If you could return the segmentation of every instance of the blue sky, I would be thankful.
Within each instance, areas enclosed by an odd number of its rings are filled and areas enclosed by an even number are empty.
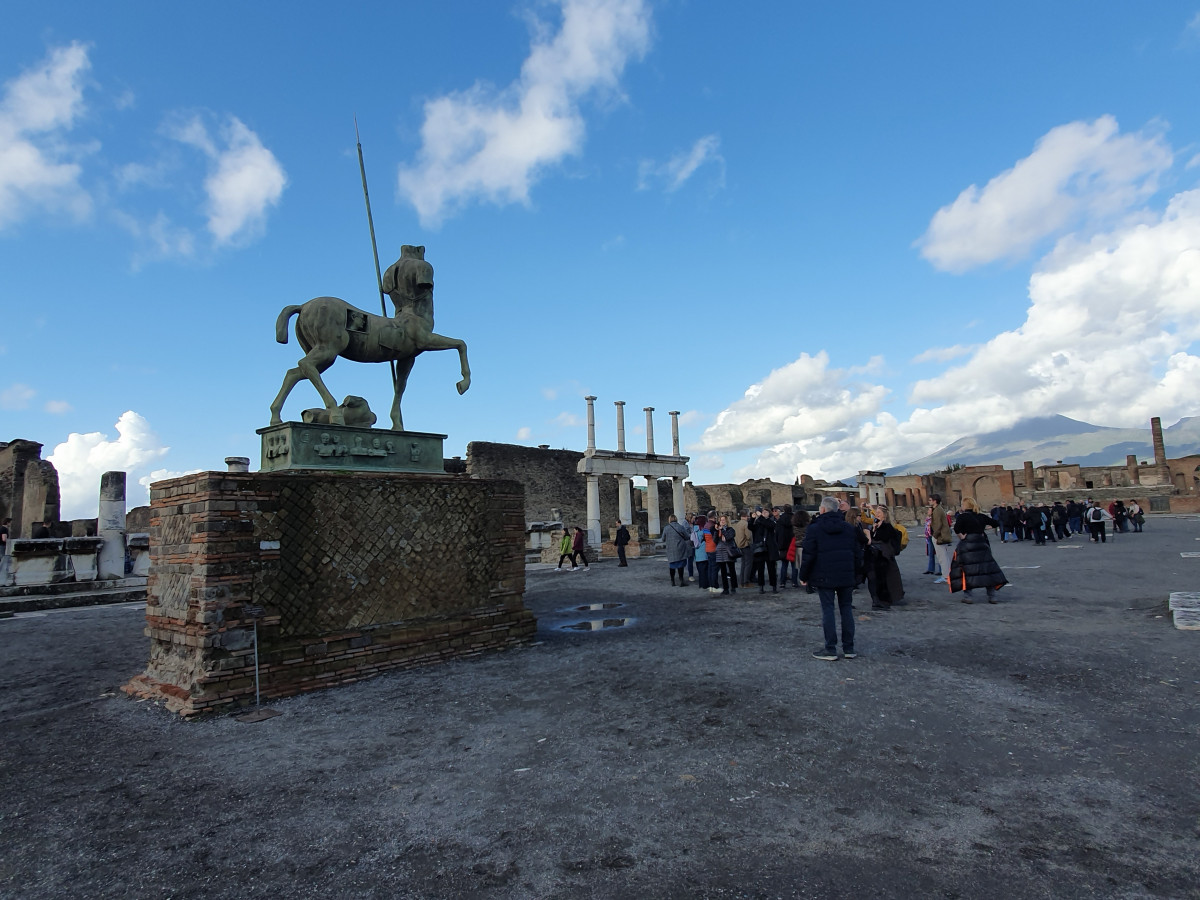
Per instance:
[[[597,394],[600,445],[615,445],[614,400],[627,400],[630,447],[641,445],[642,406],[655,406],[657,444],[669,441],[668,409],[683,410],[683,439],[696,482],[738,481],[751,475],[835,477],[916,458],[966,434],[1007,426],[1023,416],[1059,413],[1102,425],[1131,426],[1200,413],[1200,109],[1200,3],[1011,3],[989,10],[948,3],[767,4],[740,9],[707,1],[573,0],[569,2],[380,4],[26,4],[7,12],[0,48],[0,439],[36,439],[61,472],[65,517],[94,515],[100,472],[127,468],[133,505],[147,499],[140,480],[222,465],[227,455],[259,456],[256,431],[299,347],[275,343],[272,325],[281,307],[326,294],[379,309],[354,144],[353,116],[359,118],[383,266],[407,243],[424,244],[436,272],[437,331],[468,341],[474,383],[460,398],[454,353],[424,354],[412,374],[403,407],[408,428],[448,433],[448,456],[481,439],[583,449],[584,394]],[[385,422],[391,394],[386,368],[339,361],[326,376],[334,395],[361,394]],[[319,399],[302,383],[284,408],[289,419]]]

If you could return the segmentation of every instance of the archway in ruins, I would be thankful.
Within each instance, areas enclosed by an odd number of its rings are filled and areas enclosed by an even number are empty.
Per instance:
[[[984,475],[975,480],[972,487],[973,494],[981,509],[986,510],[1001,502],[1003,498],[998,481],[992,475]]]

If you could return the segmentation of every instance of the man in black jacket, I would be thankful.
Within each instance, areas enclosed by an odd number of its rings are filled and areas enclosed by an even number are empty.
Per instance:
[[[788,550],[794,535],[794,528],[792,522],[792,514],[790,504],[786,509],[778,506],[773,507],[772,518],[775,524],[776,544],[779,562],[779,584],[781,588],[787,588],[790,568],[787,556]]]
[[[628,530],[624,524],[619,520],[616,521],[616,530],[614,543],[616,547],[619,559],[618,567],[627,567],[626,548],[631,538]]]
[[[854,641],[855,626],[852,608],[853,589],[863,565],[863,550],[855,527],[849,524],[839,511],[837,499],[826,497],[821,504],[821,513],[807,528],[802,548],[802,560],[800,568],[800,582],[806,586],[811,582],[817,589],[821,602],[825,647],[813,654],[814,658],[832,661],[838,659],[837,648],[838,637],[834,609],[835,596],[840,613],[843,656],[848,660],[856,657]]]

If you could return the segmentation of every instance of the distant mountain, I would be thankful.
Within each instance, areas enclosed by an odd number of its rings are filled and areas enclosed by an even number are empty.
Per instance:
[[[1093,425],[1057,415],[1025,419],[1006,429],[962,438],[923,458],[884,470],[890,475],[926,474],[956,463],[967,465],[1001,465],[1010,469],[1020,468],[1027,459],[1036,465],[1051,464],[1060,461],[1088,466],[1124,465],[1126,455],[1133,454],[1141,461],[1153,461],[1152,437],[1147,423],[1147,428],[1113,428]],[[1185,418],[1164,430],[1164,441],[1168,457],[1172,458],[1200,453],[1200,416]]]

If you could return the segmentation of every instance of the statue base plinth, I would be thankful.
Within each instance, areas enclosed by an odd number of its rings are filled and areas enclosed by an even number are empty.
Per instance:
[[[286,422],[256,430],[261,437],[261,471],[312,470],[366,471],[420,473],[443,473],[443,442],[447,435],[347,426]]]

